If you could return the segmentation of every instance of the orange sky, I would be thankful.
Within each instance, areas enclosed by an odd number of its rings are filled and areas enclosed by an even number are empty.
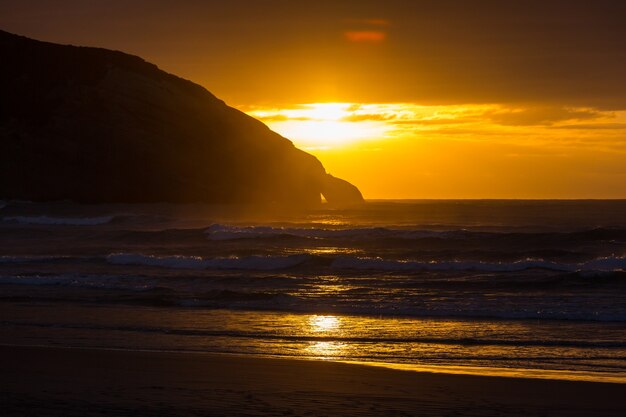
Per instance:
[[[201,84],[226,102],[258,118],[322,160],[329,172],[357,184],[367,198],[626,198],[626,1],[527,1],[523,2],[477,1],[332,1],[321,0],[307,5],[282,0],[217,2],[196,0],[80,1],[6,0],[0,3],[0,29],[44,40],[117,49],[144,57],[168,71]]]

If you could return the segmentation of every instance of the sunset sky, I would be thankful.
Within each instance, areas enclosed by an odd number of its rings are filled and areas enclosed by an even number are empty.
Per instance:
[[[144,0],[132,1],[60,0],[54,1],[0,0],[0,29],[42,40],[116,49],[143,57],[165,70],[198,83],[229,104],[260,119],[300,147],[318,156],[329,172],[355,183],[368,198],[626,198],[626,1],[403,1],[321,0],[306,2],[273,0],[243,1]]]

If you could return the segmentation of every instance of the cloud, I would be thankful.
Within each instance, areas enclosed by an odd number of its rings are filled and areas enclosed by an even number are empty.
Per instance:
[[[263,121],[268,122],[280,122],[289,120],[289,119],[286,115],[280,114],[272,114],[268,115],[255,115],[255,117]]]
[[[390,124],[397,125],[433,126],[469,123],[475,121],[470,119],[448,118],[420,118],[416,116],[399,115],[392,113],[366,113],[358,114],[354,114],[348,115],[342,118],[341,121],[352,122],[365,122],[369,121],[376,122],[386,122]]]
[[[435,126],[442,125],[463,124],[468,123],[475,122],[475,120],[466,119],[448,118],[438,118],[434,119],[410,119],[394,120],[392,124],[401,125],[412,125]]]
[[[260,113],[250,112],[252,116],[262,121],[269,123],[275,122],[298,121],[308,121],[312,119],[308,117],[291,117],[287,115],[283,114],[264,114]]]
[[[340,120],[350,122],[373,121],[388,121],[392,120],[396,118],[396,114],[378,113],[367,113],[363,114],[353,114],[346,116]]]
[[[350,28],[344,31],[344,35],[347,40],[351,42],[368,43],[379,43],[385,40],[388,34],[382,29],[392,24],[389,20],[381,18],[367,18],[365,19],[346,19],[344,22],[348,24]]]
[[[549,126],[558,122],[592,120],[601,118],[610,117],[611,113],[602,112],[594,109],[557,107],[541,107],[515,108],[496,109],[485,113],[484,117],[494,123],[502,125],[513,126]]]
[[[385,32],[381,31],[371,30],[366,31],[348,31],[344,32],[344,35],[348,41],[352,42],[375,43],[379,43],[385,40],[387,36]]]
[[[573,129],[594,130],[619,130],[626,129],[626,123],[602,123],[594,124],[586,123],[584,124],[578,124],[568,125],[554,126],[551,128],[558,129]]]

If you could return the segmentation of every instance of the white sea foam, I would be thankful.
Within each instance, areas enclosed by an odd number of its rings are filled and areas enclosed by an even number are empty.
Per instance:
[[[390,229],[378,227],[374,228],[327,229],[311,228],[294,228],[262,226],[232,226],[215,224],[204,230],[210,240],[227,240],[261,238],[267,238],[281,236],[288,236],[317,239],[330,238],[362,238],[366,237],[375,238],[400,238],[413,239],[429,237],[444,237],[454,233],[458,233],[458,231],[439,231]]]
[[[179,269],[233,269],[256,270],[269,270],[289,268],[300,264],[309,259],[309,255],[271,256],[255,256],[220,258],[206,258],[191,256],[159,256],[139,254],[123,253],[111,254],[105,258],[109,263],[119,265],[140,265]]]
[[[529,259],[512,262],[489,262],[467,261],[438,261],[426,262],[399,260],[389,260],[378,258],[339,257],[332,262],[331,267],[339,269],[362,269],[369,270],[402,271],[420,270],[433,271],[464,270],[470,270],[500,272],[513,272],[536,268],[570,272],[587,271],[621,271],[626,270],[626,257],[609,257],[596,259],[585,263],[571,264]]]
[[[99,225],[108,223],[113,220],[113,216],[87,217],[60,217],[38,216],[8,216],[1,219],[5,222],[12,222],[21,224],[44,225],[59,225],[82,226]]]
[[[580,270],[587,271],[615,271],[626,270],[626,256],[618,257],[606,257],[600,258],[581,264]]]

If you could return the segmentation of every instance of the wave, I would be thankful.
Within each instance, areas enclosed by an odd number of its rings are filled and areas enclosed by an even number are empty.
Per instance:
[[[18,264],[37,263],[54,262],[66,260],[78,259],[70,256],[44,255],[23,255],[11,256],[7,255],[5,256],[0,256],[0,264]],[[77,258],[80,259],[86,259],[84,258]]]
[[[495,238],[515,241],[526,240],[546,239],[557,242],[567,241],[620,240],[626,239],[626,230],[618,228],[596,228],[584,230],[565,232],[553,232],[492,231],[463,229],[435,230],[412,228],[362,227],[340,229],[308,227],[237,226],[214,224],[203,230],[209,240],[227,240],[289,237],[315,239],[343,238],[348,239],[395,239],[404,240],[427,239],[491,239]]]
[[[68,277],[64,276],[0,276],[0,284],[23,285],[31,285],[35,286],[44,285],[60,285],[68,282]]]
[[[310,255],[266,256],[255,256],[220,258],[205,258],[193,256],[160,256],[126,253],[119,253],[115,254],[111,254],[106,257],[107,262],[117,265],[138,265],[162,267],[176,269],[230,269],[235,270],[239,269],[248,270],[272,270],[290,268],[301,264],[310,259]]]
[[[204,231],[210,240],[227,240],[283,237],[293,237],[319,239],[330,238],[395,238],[414,239],[432,237],[441,237],[464,234],[470,232],[463,230],[443,231],[391,229],[380,227],[340,229],[300,228],[261,226],[232,226],[217,224],[213,224]]]
[[[272,333],[268,332],[254,332],[184,328],[186,329],[177,328],[142,326],[121,326],[66,324],[35,322],[21,322],[3,321],[2,324],[9,324],[14,326],[33,327],[48,327],[74,329],[112,330],[119,331],[149,333],[162,333],[170,335],[238,338],[268,340],[280,340],[302,342],[370,343],[387,343],[391,344],[402,343],[454,345],[473,346],[508,346],[584,348],[626,348],[626,343],[622,341],[599,340],[601,341],[579,340],[509,339],[461,337],[457,338],[447,337],[397,337],[383,336],[379,337],[367,336],[350,336]],[[607,356],[612,359],[626,359],[624,356],[614,356]]]
[[[544,291],[541,286],[518,292],[501,283],[500,276],[483,290],[464,292],[463,287],[457,288],[456,294],[451,296],[444,286],[440,291],[432,287],[425,288],[424,295],[411,291],[404,291],[392,282],[383,291],[377,290],[352,296],[334,289],[321,294],[314,289],[324,281],[295,282],[291,285],[277,285],[269,278],[263,277],[250,284],[248,274],[212,276],[191,276],[175,277],[167,276],[153,277],[142,273],[126,275],[65,273],[56,275],[38,274],[0,275],[0,299],[18,301],[70,302],[162,306],[208,309],[245,309],[251,311],[275,311],[311,314],[355,315],[374,317],[458,318],[500,320],[560,320],[606,322],[626,322],[626,309],[619,307],[624,275],[616,286],[608,286],[606,281],[600,283],[604,289],[601,296],[573,295],[550,290]],[[482,295],[485,291],[492,295],[487,302]],[[554,305],[555,297],[567,299]],[[577,287],[580,281],[572,283]]]
[[[339,257],[332,262],[331,267],[339,269],[352,269],[394,271],[449,271],[453,270],[466,271],[509,272],[523,271],[530,269],[543,269],[566,272],[597,271],[626,271],[626,257],[610,257],[600,258],[590,261],[576,264],[560,263],[550,261],[529,259],[509,262],[453,261],[437,261],[425,262],[401,260],[390,260],[379,258]]]
[[[426,261],[387,259],[376,257],[363,257],[343,256],[331,257],[303,253],[287,255],[259,255],[207,258],[197,256],[177,255],[163,256],[135,253],[113,253],[103,256],[37,255],[10,255],[0,256],[0,264],[20,264],[66,262],[104,261],[114,265],[138,265],[176,269],[259,270],[276,270],[290,268],[305,264],[315,268],[329,268],[339,270],[364,270],[398,272],[427,271],[473,271],[496,272],[516,272],[534,269],[539,269],[582,274],[588,277],[600,276],[604,273],[626,271],[626,256],[603,257],[580,263],[566,263],[537,259],[525,259],[508,262],[492,261],[438,260]]]
[[[58,275],[12,275],[0,276],[0,285],[43,286],[78,287],[92,289],[129,291],[133,293],[160,290],[164,293],[171,293],[173,290],[158,287],[157,283],[137,277],[118,275],[103,275],[62,274]],[[54,297],[56,299],[72,299],[73,294],[65,294],[61,292]],[[93,294],[88,298],[77,298],[83,301],[94,301],[99,298]],[[152,294],[156,300],[164,294]],[[124,297],[128,301],[132,301],[128,294]],[[51,300],[48,294],[47,301]]]
[[[51,217],[43,215],[41,216],[15,216],[3,217],[1,221],[21,224],[42,225],[58,225],[83,226],[100,225],[110,223],[114,218],[114,216],[86,217]]]
[[[67,275],[61,275],[43,276],[39,275],[29,276],[22,276],[19,275],[15,276],[0,276],[0,284],[22,285],[43,286],[54,286],[75,284],[80,281],[84,286],[85,280],[80,280],[73,276]],[[102,278],[98,276],[97,280],[100,281]]]

